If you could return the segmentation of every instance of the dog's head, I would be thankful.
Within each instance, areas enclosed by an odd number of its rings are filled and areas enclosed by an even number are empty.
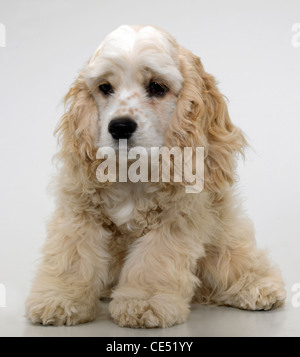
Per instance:
[[[175,40],[166,32],[153,26],[122,26],[110,34],[99,47],[79,76],[66,97],[68,108],[60,123],[58,130],[62,137],[62,156],[76,156],[85,162],[94,161],[98,146],[109,146],[117,149],[119,139],[127,139],[129,147],[139,146],[148,147],[158,146],[179,147],[197,147],[201,146],[205,148],[205,189],[217,191],[234,182],[235,154],[241,152],[246,142],[240,130],[233,125],[229,117],[226,104],[216,85],[214,78],[205,72],[199,58],[177,44]]]

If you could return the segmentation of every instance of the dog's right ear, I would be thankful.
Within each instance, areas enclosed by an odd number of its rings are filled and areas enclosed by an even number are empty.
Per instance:
[[[79,76],[65,97],[65,104],[66,112],[62,117],[55,131],[61,144],[61,150],[59,154],[60,159],[73,156],[85,161],[94,161],[96,154],[95,143],[98,130],[97,122],[98,118],[98,109],[91,93],[83,79]]]
[[[232,123],[228,114],[227,106],[224,98],[217,87],[216,81],[210,74],[206,73],[199,58],[187,50],[181,47],[180,54],[181,71],[184,79],[183,87],[178,98],[177,104],[169,125],[169,129],[166,135],[165,141],[168,147],[180,146],[181,148],[186,147],[204,147],[205,162],[204,169],[204,188],[209,191],[216,192],[221,191],[231,185],[235,182],[235,171],[237,154],[243,154],[243,150],[246,145],[246,141],[240,129]]]

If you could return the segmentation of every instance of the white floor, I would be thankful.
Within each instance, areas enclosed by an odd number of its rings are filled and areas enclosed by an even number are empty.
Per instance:
[[[243,311],[231,308],[223,307],[192,305],[191,313],[186,323],[166,329],[152,329],[148,330],[142,329],[121,328],[112,321],[107,310],[108,303],[103,303],[103,311],[96,321],[82,325],[71,327],[60,327],[33,325],[26,320],[23,315],[23,306],[18,306],[18,308],[1,308],[0,313],[0,336],[50,337],[86,336],[113,337],[189,337],[212,336],[295,336],[300,336],[300,307],[296,308],[292,306],[289,297],[285,306],[276,310],[263,312],[255,312]]]

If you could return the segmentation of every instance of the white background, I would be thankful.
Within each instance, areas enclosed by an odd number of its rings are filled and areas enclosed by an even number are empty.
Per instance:
[[[300,281],[300,143],[300,47],[292,47],[292,26],[300,21],[300,0],[294,0],[179,0],[51,0],[0,0],[0,22],[6,26],[6,48],[0,48],[0,185],[1,192],[0,215],[0,283],[6,286],[6,308],[0,308],[0,335],[73,335],[87,334],[110,335],[142,334],[115,326],[106,314],[95,322],[78,328],[45,328],[31,326],[24,318],[24,303],[40,256],[39,252],[45,238],[45,224],[53,209],[53,199],[45,191],[55,170],[51,160],[56,150],[56,141],[52,134],[63,111],[62,99],[76,76],[102,40],[111,31],[123,24],[155,24],[170,32],[180,43],[200,56],[205,68],[217,78],[221,90],[228,98],[231,118],[246,134],[252,148],[246,152],[246,161],[239,164],[241,196],[245,199],[245,207],[255,224],[258,245],[269,250],[271,258],[281,267],[288,294],[286,307],[270,313],[249,313],[227,308],[193,307],[189,323],[164,331],[142,332],[159,336],[172,335],[300,335],[300,308],[291,306],[292,285]],[[107,330],[103,329],[106,323],[110,326]]]

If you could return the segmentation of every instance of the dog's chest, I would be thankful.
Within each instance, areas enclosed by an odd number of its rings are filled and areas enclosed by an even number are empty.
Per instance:
[[[102,208],[107,218],[112,221],[117,228],[122,232],[130,232],[139,234],[149,226],[154,224],[159,213],[159,209],[156,197],[155,190],[146,184],[140,183],[132,183],[115,183],[105,190],[105,191],[102,195]]]

